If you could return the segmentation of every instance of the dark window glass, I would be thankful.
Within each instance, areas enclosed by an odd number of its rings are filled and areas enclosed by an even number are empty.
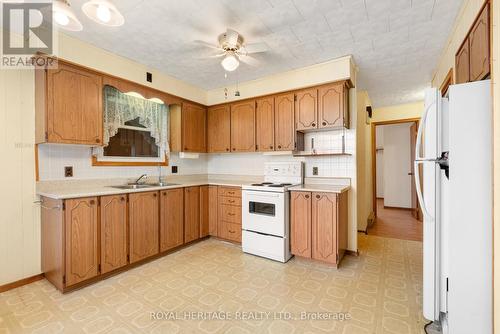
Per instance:
[[[274,204],[266,203],[254,202],[250,201],[249,204],[249,211],[250,213],[267,215],[270,216],[275,216],[275,206]]]

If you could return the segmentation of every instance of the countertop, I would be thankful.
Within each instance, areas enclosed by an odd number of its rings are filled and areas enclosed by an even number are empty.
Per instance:
[[[350,189],[350,185],[340,185],[318,184],[303,184],[297,186],[289,187],[290,191],[294,191],[315,192],[322,192],[335,193],[339,194],[347,191]]]

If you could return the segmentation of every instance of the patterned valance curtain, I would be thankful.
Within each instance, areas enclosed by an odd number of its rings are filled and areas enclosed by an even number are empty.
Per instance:
[[[104,146],[108,146],[110,138],[117,134],[119,128],[124,126],[125,122],[133,120],[138,118],[140,123],[150,130],[151,135],[155,140],[156,145],[160,148],[160,152],[169,153],[168,132],[167,134],[168,124],[168,107],[164,104],[142,98],[124,94],[114,87],[105,85],[104,90]]]

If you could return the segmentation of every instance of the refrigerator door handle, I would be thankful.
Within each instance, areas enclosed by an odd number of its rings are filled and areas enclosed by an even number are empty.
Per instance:
[[[437,160],[434,158],[425,158],[421,156],[422,136],[425,125],[429,111],[432,107],[436,105],[436,101],[433,101],[425,110],[418,128],[416,141],[415,158],[414,164],[415,172],[415,176],[414,176],[417,195],[417,198],[420,204],[420,206],[425,217],[430,221],[434,221],[434,217],[429,213],[425,205],[422,191],[420,181],[419,164],[426,162],[434,162]]]

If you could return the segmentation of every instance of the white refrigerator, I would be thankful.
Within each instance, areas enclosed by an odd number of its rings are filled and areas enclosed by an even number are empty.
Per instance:
[[[426,319],[441,322],[444,333],[456,334],[467,333],[492,333],[492,327],[492,179],[492,117],[491,82],[486,80],[477,82],[450,86],[447,98],[443,98],[437,89],[426,89],[425,106],[417,136],[415,170],[422,166],[422,181],[418,172],[415,177],[418,197],[424,215],[423,228],[423,314]]]

